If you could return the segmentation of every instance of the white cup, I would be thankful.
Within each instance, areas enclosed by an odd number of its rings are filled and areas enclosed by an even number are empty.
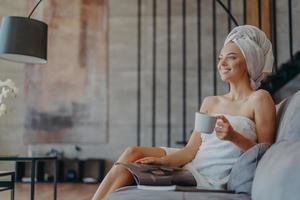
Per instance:
[[[211,115],[207,113],[197,112],[195,114],[195,126],[194,130],[201,133],[205,133],[209,134],[213,132],[215,127],[216,121],[217,120],[216,116]]]

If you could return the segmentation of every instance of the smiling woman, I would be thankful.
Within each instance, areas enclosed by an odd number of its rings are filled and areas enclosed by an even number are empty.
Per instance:
[[[133,162],[145,164],[152,164],[181,167],[188,169],[194,176],[198,186],[210,189],[225,189],[228,181],[232,167],[242,153],[259,143],[273,143],[275,127],[275,107],[271,97],[266,91],[257,89],[263,76],[263,70],[272,68],[273,60],[272,47],[270,42],[262,31],[253,26],[246,25],[237,27],[231,31],[226,39],[219,58],[218,69],[222,80],[228,82],[230,86],[230,91],[223,95],[206,97],[202,103],[200,111],[216,115],[217,119],[213,134],[200,133],[194,130],[187,145],[183,149],[178,149],[162,147],[128,147],[119,158],[118,162]],[[133,180],[132,175],[121,166],[114,165],[100,185],[92,200],[98,200],[102,199],[109,193],[120,187],[131,184]]]
[[[241,51],[238,47],[234,42],[229,42],[229,43],[225,45],[223,49],[221,51],[219,58],[218,68],[220,75],[221,79],[228,82],[229,80],[233,81],[237,81],[246,78],[242,76],[248,76],[247,69],[245,60],[243,55]],[[237,80],[232,80],[232,78],[239,79]]]

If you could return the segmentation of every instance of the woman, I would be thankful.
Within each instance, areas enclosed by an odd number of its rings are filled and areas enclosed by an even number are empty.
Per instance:
[[[192,172],[197,181],[197,185],[212,188],[224,188],[227,182],[231,168],[240,155],[258,143],[272,143],[274,138],[275,124],[275,108],[274,103],[269,93],[263,90],[257,90],[263,77],[263,71],[268,71],[272,70],[273,60],[272,45],[263,32],[254,26],[247,25],[234,28],[227,37],[219,57],[218,70],[222,80],[230,83],[230,90],[226,95],[206,97],[202,103],[200,111],[213,114],[217,116],[217,121],[213,134],[202,134],[194,131],[191,136],[187,145],[181,149],[146,147],[131,147],[127,148],[117,161],[128,162],[134,162],[146,164],[153,164],[173,166],[183,166]],[[94,196],[93,200],[103,199],[107,194],[123,186],[130,185],[133,181],[133,177],[126,169],[121,166],[113,166],[99,187]]]

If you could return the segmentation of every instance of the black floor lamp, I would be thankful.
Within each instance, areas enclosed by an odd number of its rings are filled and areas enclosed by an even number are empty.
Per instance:
[[[41,2],[43,0],[40,0],[36,5],[31,12],[28,17],[10,16],[3,16],[0,28],[0,58],[12,61],[24,63],[41,64],[47,63],[47,37],[48,27],[46,23],[30,18],[34,11]]]

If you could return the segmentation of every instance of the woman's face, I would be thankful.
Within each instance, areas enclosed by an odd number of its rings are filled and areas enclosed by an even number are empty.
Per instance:
[[[218,70],[222,80],[225,81],[229,82],[230,81],[234,81],[239,79],[245,75],[249,74],[248,73],[245,59],[241,51],[237,45],[233,42],[228,42],[222,49],[219,57]]]

